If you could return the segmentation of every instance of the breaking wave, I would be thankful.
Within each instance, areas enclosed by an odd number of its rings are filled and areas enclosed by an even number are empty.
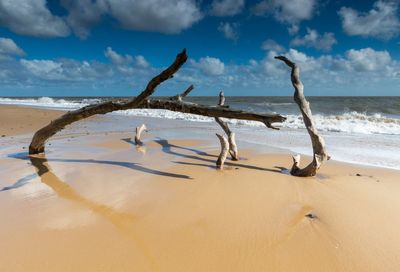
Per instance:
[[[400,119],[396,118],[392,118],[379,113],[373,114],[362,113],[354,111],[331,115],[314,114],[314,116],[317,127],[320,131],[333,132],[353,133],[362,134],[383,134],[400,135]],[[101,98],[94,98],[82,99],[80,98],[67,100],[45,97],[39,98],[0,98],[0,104],[6,104],[21,105],[45,108],[70,109],[76,109],[91,104],[100,102]],[[144,109],[133,109],[129,110],[116,112],[116,114],[127,115],[183,120],[197,122],[214,122],[213,118],[164,110]],[[278,126],[283,128],[298,129],[305,129],[301,115],[296,115],[292,114],[286,115],[281,113],[287,117],[287,120]],[[264,125],[258,122],[239,120],[227,120],[230,124],[238,126],[254,126],[261,127]],[[284,104],[292,104],[290,103],[281,103]]]

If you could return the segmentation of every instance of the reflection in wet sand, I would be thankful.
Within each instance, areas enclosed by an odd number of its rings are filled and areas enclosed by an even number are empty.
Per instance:
[[[29,158],[32,164],[36,169],[41,181],[53,190],[59,197],[70,200],[90,210],[113,224],[120,232],[122,234],[133,241],[143,254],[152,268],[152,271],[157,271],[156,268],[155,259],[151,254],[145,243],[139,237],[138,233],[135,232],[134,227],[135,217],[128,213],[119,212],[111,207],[94,202],[79,195],[71,186],[64,182],[53,173],[44,154],[39,155],[31,155]]]

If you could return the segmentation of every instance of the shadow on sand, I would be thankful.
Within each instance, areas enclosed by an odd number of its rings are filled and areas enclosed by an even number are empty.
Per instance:
[[[184,158],[191,159],[204,162],[210,163],[212,164],[205,164],[185,162],[174,162],[177,163],[187,165],[199,166],[215,168],[215,160],[202,157],[201,156],[204,156],[217,158],[219,156],[209,154],[195,149],[183,147],[169,143],[168,140],[162,139],[158,139],[154,141],[161,146],[163,152],[172,155]],[[245,164],[233,162],[225,162],[225,165],[233,167],[245,168],[255,170],[272,172],[277,173],[281,173],[281,171],[277,169],[273,169],[261,167]],[[190,151],[195,153],[200,156],[185,154],[174,151],[173,149],[178,149]]]

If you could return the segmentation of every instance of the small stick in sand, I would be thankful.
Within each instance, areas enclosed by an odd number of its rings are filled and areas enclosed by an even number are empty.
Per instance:
[[[227,139],[225,136],[218,134],[215,135],[219,138],[221,145],[221,151],[216,163],[217,169],[222,170],[228,153],[228,148],[229,144]]]
[[[140,138],[141,138],[141,135],[143,131],[147,130],[146,126],[144,125],[146,124],[142,124],[140,127],[136,127],[136,134],[134,139],[135,141],[136,146],[137,145],[141,145],[139,146],[143,145],[143,143]]]

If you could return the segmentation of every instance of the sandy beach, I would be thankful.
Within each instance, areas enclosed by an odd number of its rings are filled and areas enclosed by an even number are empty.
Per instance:
[[[48,144],[46,155],[27,156],[27,148],[33,132],[63,112],[58,111],[12,106],[0,106],[0,142],[0,213],[2,217],[0,227],[0,271],[298,271],[400,271],[400,197],[400,171],[349,164],[332,160],[325,164],[314,178],[301,178],[290,176],[287,172],[292,163],[291,152],[266,152],[250,146],[240,149],[240,162],[227,161],[224,171],[215,170],[215,161],[219,152],[217,139],[174,138],[174,134],[191,135],[193,128],[184,125],[156,131],[161,122],[151,118],[133,118],[132,128],[144,121],[151,130],[144,134],[144,147],[138,148],[132,142],[133,132],[114,131],[103,115],[77,123],[52,138]]]

